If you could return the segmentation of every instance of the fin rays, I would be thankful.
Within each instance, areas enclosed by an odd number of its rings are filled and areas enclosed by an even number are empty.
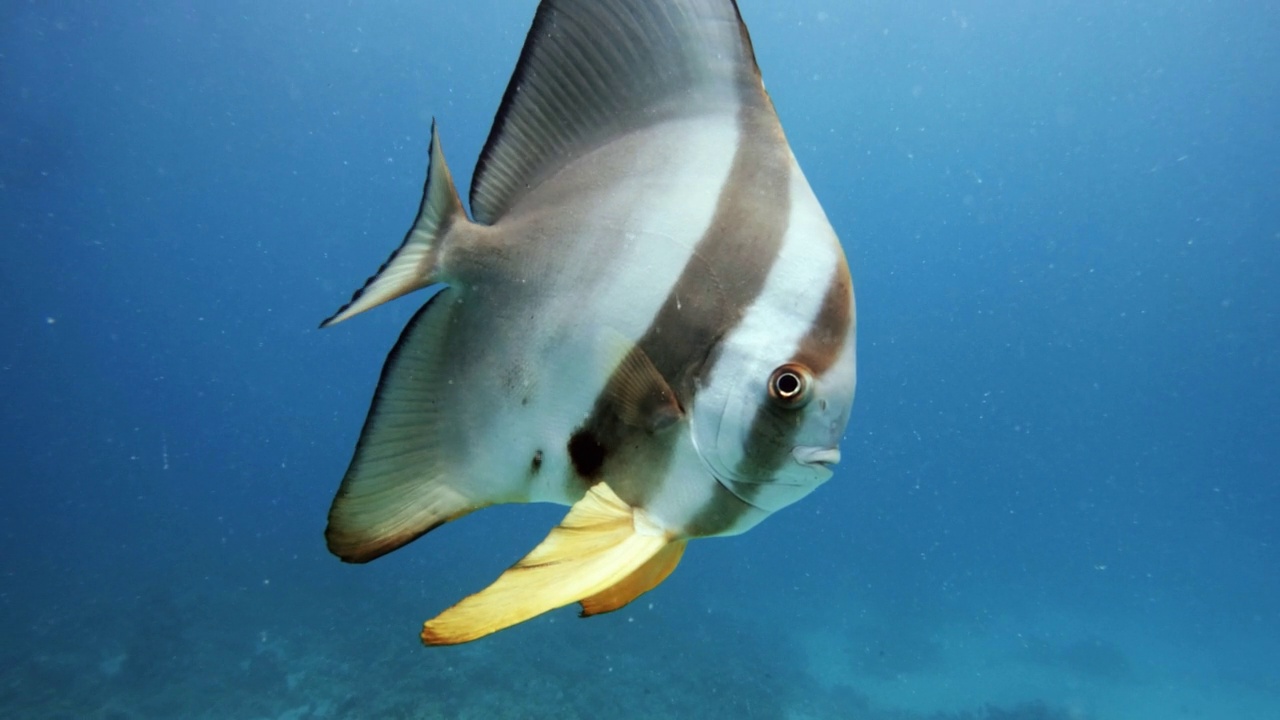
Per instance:
[[[617,497],[605,483],[598,483],[573,507],[565,518],[537,547],[485,589],[467,598],[425,623],[421,637],[426,645],[447,645],[468,642],[577,601],[596,598],[633,576],[673,541],[668,534]],[[664,579],[669,569],[640,592],[630,592],[648,582],[640,582],[594,603],[593,607],[616,609]]]
[[[332,504],[326,535],[329,550],[347,562],[367,562],[409,542],[441,524],[487,504],[468,497],[449,484],[449,465],[446,461],[448,417],[441,413],[434,379],[446,357],[441,340],[452,310],[452,289],[446,288],[431,298],[412,319],[387,361],[354,457]]]
[[[320,328],[326,328],[379,305],[437,282],[437,264],[442,240],[452,225],[460,219],[465,222],[465,213],[442,151],[436,125],[432,122],[429,167],[424,193],[417,218],[400,246],[382,266],[353,296],[349,302],[320,324]]]
[[[470,195],[472,211],[477,223],[494,224],[530,187],[603,141],[635,129],[678,117],[690,117],[710,112],[736,114],[742,85],[759,86],[759,74],[749,41],[733,3],[722,0],[686,0],[662,2],[625,0],[542,0],[476,168]],[[764,99],[762,87],[755,97]]]
[[[587,617],[614,611],[623,607],[663,582],[675,569],[682,557],[687,544],[687,540],[677,540],[665,546],[648,561],[620,582],[594,595],[584,598],[580,602],[582,608],[581,617]]]

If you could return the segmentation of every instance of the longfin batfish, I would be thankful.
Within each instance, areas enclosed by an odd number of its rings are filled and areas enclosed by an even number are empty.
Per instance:
[[[426,622],[421,638],[429,645],[467,642],[576,601],[587,615],[616,610],[662,582],[679,562],[688,539],[741,533],[830,478],[855,391],[855,315],[851,276],[840,243],[794,158],[761,79],[746,29],[732,0],[542,0],[475,172],[468,218],[432,126],[428,179],[416,222],[386,264],[324,327],[431,284],[444,285],[413,317],[388,357],[352,461],[331,508],[326,536],[330,550],[347,562],[369,562],[462,515],[496,503],[548,501],[573,506],[546,539],[493,583]]]

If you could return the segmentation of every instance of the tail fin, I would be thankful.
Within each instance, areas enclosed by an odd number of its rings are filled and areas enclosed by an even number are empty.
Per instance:
[[[434,120],[431,132],[429,168],[422,201],[416,220],[401,245],[382,266],[349,301],[332,316],[321,323],[320,328],[329,327],[376,306],[434,283],[441,242],[455,222],[466,222],[466,215],[443,154]]]

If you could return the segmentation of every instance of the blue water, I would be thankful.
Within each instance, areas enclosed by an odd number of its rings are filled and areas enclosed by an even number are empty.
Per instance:
[[[0,379],[0,540],[0,716],[17,718],[666,717],[1072,720],[1280,719],[1280,109],[1280,14],[1262,2],[838,2],[741,0],[761,66],[795,151],[847,248],[858,289],[860,386],[839,472],[822,490],[740,538],[695,542],[670,581],[621,612],[584,621],[565,609],[466,647],[424,650],[416,640],[421,621],[487,582],[541,538],[564,510],[541,506],[486,509],[369,566],[346,566],[327,554],[321,531],[386,353],[422,298],[406,298],[325,332],[315,329],[398,244],[419,203],[431,117],[464,188],[533,13],[535,2],[133,2],[9,2],[0,12]]]

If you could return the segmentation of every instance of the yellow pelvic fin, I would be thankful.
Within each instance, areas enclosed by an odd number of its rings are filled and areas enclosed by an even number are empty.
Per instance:
[[[621,608],[660,584],[674,571],[683,554],[688,541],[682,539],[669,543],[648,561],[623,580],[605,590],[580,601],[582,609],[581,616],[585,617],[614,611]]]
[[[484,590],[470,596],[425,623],[421,636],[425,645],[446,645],[468,642],[577,601],[605,594],[614,586],[623,583],[673,542],[672,536],[641,512],[620,500],[605,483],[597,483],[571,509],[565,518],[537,547]],[[661,582],[663,575],[646,590]]]

